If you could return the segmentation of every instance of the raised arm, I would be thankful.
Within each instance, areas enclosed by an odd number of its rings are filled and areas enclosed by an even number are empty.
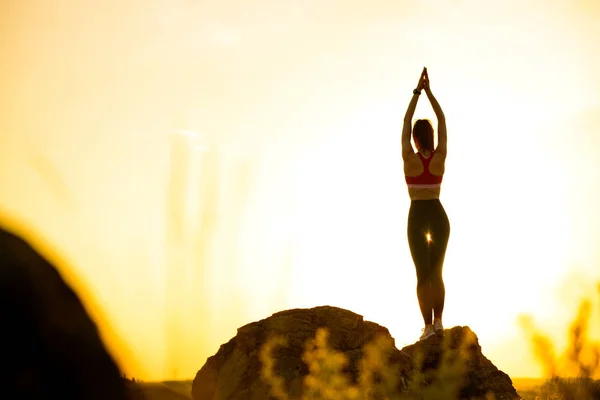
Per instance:
[[[436,115],[438,122],[438,145],[436,150],[445,155],[446,155],[447,151],[447,134],[445,118],[444,114],[438,102],[432,93],[430,88],[428,75],[425,69],[425,76],[424,89],[429,100]]]
[[[419,96],[418,94],[413,94],[404,118],[401,140],[402,146],[402,157],[404,158],[408,155],[415,152],[414,151],[410,142],[412,126],[412,120],[413,116]]]
[[[410,142],[412,126],[412,119],[415,111],[419,96],[419,94],[413,92],[413,95],[408,106],[404,119],[402,133],[401,137],[402,151],[402,155],[403,159],[407,156],[414,153],[414,151]],[[416,89],[418,91],[423,90],[426,71],[425,67],[419,79],[419,82]]]

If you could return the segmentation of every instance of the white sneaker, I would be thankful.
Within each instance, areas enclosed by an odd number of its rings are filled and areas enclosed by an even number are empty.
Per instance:
[[[434,326],[430,324],[431,325],[426,325],[426,327],[421,331],[423,332],[419,340],[421,341],[429,338],[436,335],[434,328]]]
[[[434,318],[434,322],[433,326],[435,334],[436,334],[439,336],[443,336],[444,332],[444,330],[441,319],[437,318],[435,320]]]

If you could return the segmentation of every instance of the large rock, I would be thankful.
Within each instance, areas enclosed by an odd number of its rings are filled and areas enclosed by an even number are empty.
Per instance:
[[[270,388],[261,378],[260,349],[272,335],[282,335],[287,339],[287,345],[273,352],[276,373],[284,378],[286,391],[297,399],[302,392],[304,378],[308,373],[308,368],[302,360],[306,341],[315,337],[318,328],[324,327],[329,331],[328,344],[330,348],[344,353],[349,362],[344,371],[354,385],[358,382],[359,362],[363,357],[363,347],[377,338],[385,338],[392,347],[386,354],[388,358],[387,363],[394,372],[397,381],[395,388],[397,393],[417,392],[430,399],[479,398],[493,393],[496,400],[506,400],[519,399],[509,377],[497,369],[482,353],[475,334],[467,327],[457,327],[447,330],[445,339],[434,337],[399,350],[393,345],[394,341],[387,329],[373,322],[365,321],[362,316],[340,308],[325,306],[308,309],[293,309],[274,314],[270,317],[239,328],[236,336],[221,347],[215,355],[210,357],[196,375],[192,388],[193,400],[255,400],[270,399]]]
[[[438,387],[451,379],[456,383],[456,392],[455,397],[462,399],[483,398],[490,393],[494,394],[495,400],[511,400],[520,398],[513,386],[510,377],[493,365],[491,361],[484,356],[475,333],[468,327],[457,326],[446,330],[443,339],[435,337],[404,347],[401,351],[409,355],[415,359],[420,357],[419,368],[413,372],[418,372],[424,377],[426,382]],[[439,372],[445,368],[449,377],[444,378],[443,373]],[[437,393],[434,389],[431,393]]]
[[[20,237],[0,228],[0,313],[1,317],[0,342],[2,349],[0,380],[1,399],[52,399],[73,400],[78,399],[119,400],[134,397],[127,391],[125,383],[117,366],[106,350],[99,336],[95,323],[91,320],[75,292],[65,283],[54,266]]]

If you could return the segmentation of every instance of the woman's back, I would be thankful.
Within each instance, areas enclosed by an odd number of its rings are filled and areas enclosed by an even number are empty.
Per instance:
[[[409,154],[404,157],[404,172],[408,186],[409,195],[411,200],[422,200],[439,199],[441,182],[445,169],[445,160],[446,156],[442,152],[434,151],[433,154],[422,155],[421,153],[415,153]]]

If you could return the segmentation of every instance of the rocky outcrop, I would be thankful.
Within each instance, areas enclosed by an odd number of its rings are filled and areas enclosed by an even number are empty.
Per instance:
[[[404,347],[401,351],[416,359],[420,357],[419,366],[412,373],[419,372],[426,382],[440,385],[440,369],[450,370],[449,374],[456,384],[456,392],[455,397],[462,399],[478,399],[492,393],[495,400],[511,400],[520,398],[514,388],[509,376],[495,367],[491,361],[484,356],[475,333],[468,327],[457,326],[446,330],[443,338],[435,337]]]
[[[2,369],[0,376],[1,397],[8,399],[109,399],[117,400],[131,398],[116,364],[106,350],[100,338],[95,324],[90,318],[76,294],[63,280],[54,266],[20,237],[0,228],[0,313],[1,317],[0,342],[2,346]]]
[[[260,349],[271,335],[283,335],[287,340],[287,346],[279,349],[274,353],[278,363],[278,374],[285,379],[287,387],[292,394],[298,395],[301,391],[303,378],[309,371],[302,359],[302,355],[306,341],[314,337],[317,329],[322,326],[329,330],[329,346],[344,353],[350,362],[346,370],[356,381],[358,370],[356,361],[362,357],[362,347],[379,335],[390,335],[386,328],[372,322],[364,321],[362,316],[335,307],[318,307],[313,309],[296,309],[279,312],[268,318],[239,328],[236,336],[227,343],[221,346],[216,355],[210,357],[196,376],[192,388],[192,398],[199,400],[226,399],[230,400],[269,399],[269,387],[259,378],[261,366],[259,355]]]
[[[236,336],[221,347],[215,355],[210,357],[196,375],[192,388],[192,399],[197,400],[247,400],[270,399],[270,388],[261,376],[260,350],[270,337],[277,334],[285,337],[287,344],[273,352],[276,373],[284,379],[285,389],[292,398],[299,398],[303,390],[303,382],[309,371],[302,358],[307,340],[314,338],[318,328],[327,328],[329,348],[343,353],[348,361],[343,371],[349,378],[351,384],[358,384],[360,360],[364,357],[365,345],[383,337],[391,345],[386,354],[388,368],[394,371],[395,381],[395,392],[399,394],[419,393],[426,398],[468,398],[481,398],[492,393],[496,400],[510,400],[519,398],[508,376],[497,369],[482,353],[475,334],[467,327],[456,327],[446,331],[445,339],[434,337],[399,350],[393,344],[393,339],[386,328],[375,323],[364,320],[362,316],[340,308],[325,306],[308,309],[293,309],[274,314],[270,317],[239,328]]]

